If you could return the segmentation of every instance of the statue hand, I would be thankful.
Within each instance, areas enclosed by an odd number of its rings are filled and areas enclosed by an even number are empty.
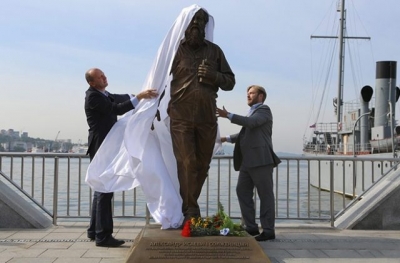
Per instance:
[[[203,63],[199,65],[198,70],[198,71],[199,82],[201,82],[213,85],[218,85],[218,76],[219,72],[213,67],[206,62],[203,61]]]

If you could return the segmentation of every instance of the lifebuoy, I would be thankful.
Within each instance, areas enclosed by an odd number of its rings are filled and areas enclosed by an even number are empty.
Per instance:
[[[338,130],[341,131],[342,129],[342,123],[340,121],[338,124]]]

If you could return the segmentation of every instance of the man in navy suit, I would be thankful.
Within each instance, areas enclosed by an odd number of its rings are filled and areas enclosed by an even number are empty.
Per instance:
[[[250,107],[249,113],[245,116],[229,113],[223,106],[223,109],[217,109],[217,113],[221,117],[229,118],[232,123],[243,126],[239,133],[225,137],[221,137],[221,143],[226,141],[235,143],[234,152],[234,168],[239,174],[236,190],[243,219],[246,231],[258,241],[265,241],[271,239],[275,239],[275,210],[273,186],[273,170],[281,161],[273,151],[272,136],[273,117],[269,107],[263,104],[267,95],[263,87],[257,85],[253,85],[247,88],[247,102]],[[253,194],[255,186],[260,200],[260,220],[263,231],[260,235],[258,225],[255,220],[255,212]]]
[[[112,127],[117,121],[117,115],[121,115],[135,108],[141,99],[149,99],[157,96],[157,92],[153,89],[143,91],[136,96],[127,94],[112,94],[105,90],[108,84],[105,74],[99,68],[92,68],[86,72],[85,77],[90,87],[86,92],[85,103],[85,111],[89,128],[88,147],[87,153],[92,160],[103,141]],[[112,206],[111,201],[114,193],[103,193],[95,191],[94,192],[90,225],[87,232],[89,238],[96,241],[96,246],[113,247],[117,247],[122,245],[125,241],[116,239],[112,236],[113,230]]]

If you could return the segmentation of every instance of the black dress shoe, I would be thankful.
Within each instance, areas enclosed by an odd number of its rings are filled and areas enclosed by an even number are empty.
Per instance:
[[[275,232],[273,231],[269,232],[265,232],[265,231],[263,232],[259,235],[255,237],[256,241],[264,241],[271,240],[275,239]]]
[[[250,235],[252,236],[256,236],[260,235],[260,233],[258,229],[250,230],[246,229],[245,231]]]
[[[92,241],[96,240],[95,239],[95,233],[91,232],[88,231],[87,233],[87,237]]]
[[[96,243],[96,246],[103,247],[118,247],[124,244],[125,242],[126,241],[115,239],[114,237],[110,236],[105,241],[100,243]]]

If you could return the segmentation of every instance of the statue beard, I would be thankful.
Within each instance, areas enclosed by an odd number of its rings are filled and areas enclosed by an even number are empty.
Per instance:
[[[193,48],[197,48],[201,46],[204,42],[205,36],[205,31],[195,26],[191,26],[193,27],[188,28],[185,33],[185,37],[188,44],[190,46]]]

